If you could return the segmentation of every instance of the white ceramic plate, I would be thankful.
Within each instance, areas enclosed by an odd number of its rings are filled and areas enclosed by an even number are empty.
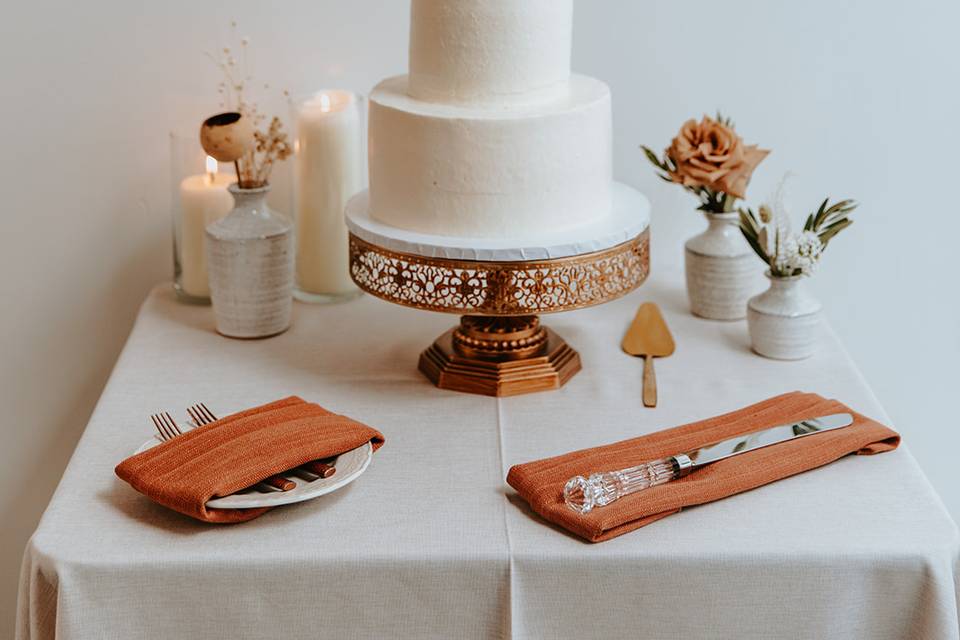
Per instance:
[[[280,474],[293,481],[297,486],[289,491],[249,488],[235,494],[210,500],[206,503],[206,507],[222,509],[240,509],[262,507],[271,507],[304,501],[330,493],[352,482],[366,470],[372,458],[373,451],[371,443],[368,442],[357,448],[346,452],[336,458],[336,473],[328,478],[318,478],[305,472],[301,474],[291,472]],[[155,437],[139,447],[135,453],[139,453],[160,444],[160,440]]]

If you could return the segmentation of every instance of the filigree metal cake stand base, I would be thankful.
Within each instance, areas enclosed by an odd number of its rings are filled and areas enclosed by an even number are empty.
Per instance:
[[[440,258],[393,251],[350,234],[351,275],[359,288],[390,302],[419,309],[462,314],[460,325],[442,335],[420,355],[419,369],[440,388],[493,396],[507,396],[559,388],[581,369],[580,356],[562,338],[539,322],[538,314],[572,310],[609,302],[637,288],[649,274],[649,230],[644,231],[630,240],[601,251],[554,259],[502,262]]]
[[[449,330],[420,355],[419,368],[435,384],[441,388],[492,396],[508,396],[559,388],[581,369],[579,354],[553,331],[541,325],[537,316],[508,317],[463,316],[459,327]]]

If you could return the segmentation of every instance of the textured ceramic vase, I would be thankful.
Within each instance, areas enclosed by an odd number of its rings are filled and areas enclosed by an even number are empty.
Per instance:
[[[234,184],[228,188],[235,201],[235,207],[227,216],[207,227],[207,254],[211,296],[218,332],[226,336],[240,338],[261,338],[278,334],[289,328],[291,320],[294,271],[294,255],[292,226],[286,218],[270,210],[266,203],[269,186],[255,189],[242,189]]]
[[[685,246],[685,268],[688,296],[693,314],[704,318],[718,320],[736,320],[744,318],[747,300],[758,290],[757,279],[756,259],[739,228],[739,215],[735,213],[705,213],[708,227],[704,232],[689,239]]]
[[[786,360],[796,360],[809,357],[815,351],[822,308],[821,303],[809,294],[803,281],[804,276],[782,278],[772,277],[768,271],[767,276],[770,280],[770,286],[768,290],[750,299],[747,312],[748,326],[753,350],[759,354],[770,358]]]

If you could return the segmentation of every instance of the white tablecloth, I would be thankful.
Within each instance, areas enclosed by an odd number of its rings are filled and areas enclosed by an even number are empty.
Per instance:
[[[265,341],[233,341],[213,334],[210,309],[179,305],[165,286],[151,293],[66,473],[25,554],[21,578],[18,638],[31,638],[566,638],[958,638],[958,533],[906,446],[890,454],[850,458],[751,492],[687,511],[609,542],[591,545],[541,521],[504,484],[511,464],[625,438],[724,412],[797,388],[836,398],[888,424],[888,418],[828,327],[824,327],[819,353],[807,361],[785,364],[750,354],[744,323],[713,323],[689,316],[677,270],[655,277],[636,293],[607,306],[546,318],[581,354],[585,369],[560,391],[497,400],[435,389],[416,371],[417,354],[456,318],[392,306],[369,297],[330,307],[297,306],[292,331]],[[380,428],[388,440],[365,475],[345,490],[301,505],[277,509],[245,525],[203,525],[153,504],[113,476],[113,467],[152,434],[149,413],[165,408],[183,417],[185,406],[202,400],[220,415],[290,394],[296,394]],[[678,341],[675,356],[657,362],[661,406],[653,410],[641,407],[641,362],[619,352],[619,340],[640,300],[659,301]]]

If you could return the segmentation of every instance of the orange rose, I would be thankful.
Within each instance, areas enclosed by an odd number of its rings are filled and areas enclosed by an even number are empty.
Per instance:
[[[699,123],[692,119],[687,121],[666,151],[667,155],[677,168],[669,172],[672,180],[686,187],[705,187],[717,192],[722,192],[738,198],[744,198],[747,185],[756,166],[768,155],[769,151],[760,149],[755,145],[745,145],[733,129],[705,115]]]

